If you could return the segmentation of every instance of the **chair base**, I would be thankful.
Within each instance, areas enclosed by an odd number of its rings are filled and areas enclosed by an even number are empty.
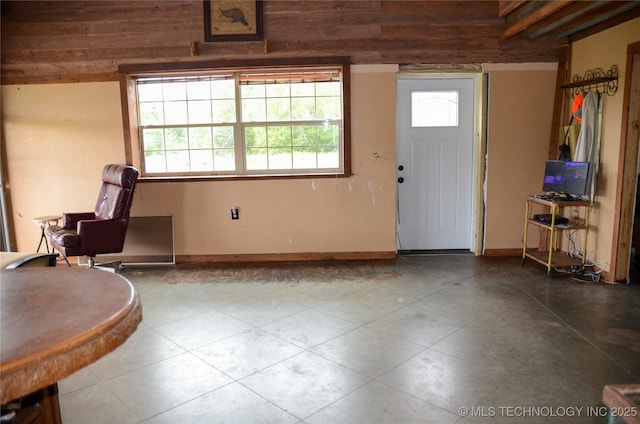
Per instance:
[[[96,263],[94,257],[89,256],[87,257],[88,263],[88,267],[98,269],[109,272],[118,273],[124,270],[124,265],[121,260],[118,260],[100,263]]]

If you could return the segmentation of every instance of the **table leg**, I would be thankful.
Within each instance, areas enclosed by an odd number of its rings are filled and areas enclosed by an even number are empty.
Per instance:
[[[41,223],[39,224],[41,231],[41,235],[36,252],[38,254],[44,239],[46,250],[46,252],[49,253],[49,249],[47,239],[46,241],[45,228],[46,224],[45,223]]]
[[[10,422],[15,423],[46,424],[62,424],[59,402],[57,382],[51,385],[10,403],[12,412],[15,414]]]

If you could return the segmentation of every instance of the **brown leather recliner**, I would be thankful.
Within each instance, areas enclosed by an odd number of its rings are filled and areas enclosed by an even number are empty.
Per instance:
[[[128,226],[131,207],[135,188],[140,173],[134,166],[109,164],[105,166],[102,172],[102,184],[97,201],[94,212],[64,213],[62,226],[54,226],[48,227],[46,232],[50,239],[51,245],[63,255],[65,259],[70,256],[87,256],[90,268],[95,266],[95,256],[99,254],[117,253],[122,251]]]

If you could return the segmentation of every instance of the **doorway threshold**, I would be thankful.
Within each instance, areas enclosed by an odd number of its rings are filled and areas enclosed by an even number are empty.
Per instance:
[[[437,249],[435,250],[398,250],[397,255],[402,256],[416,256],[439,255],[474,255],[471,251],[467,249]]]

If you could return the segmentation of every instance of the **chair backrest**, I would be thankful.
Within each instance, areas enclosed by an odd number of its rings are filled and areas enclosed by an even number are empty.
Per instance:
[[[133,196],[139,173],[135,167],[126,165],[107,164],[103,169],[102,176],[103,183],[97,201],[95,208],[95,213],[96,219],[128,219],[132,202]]]

